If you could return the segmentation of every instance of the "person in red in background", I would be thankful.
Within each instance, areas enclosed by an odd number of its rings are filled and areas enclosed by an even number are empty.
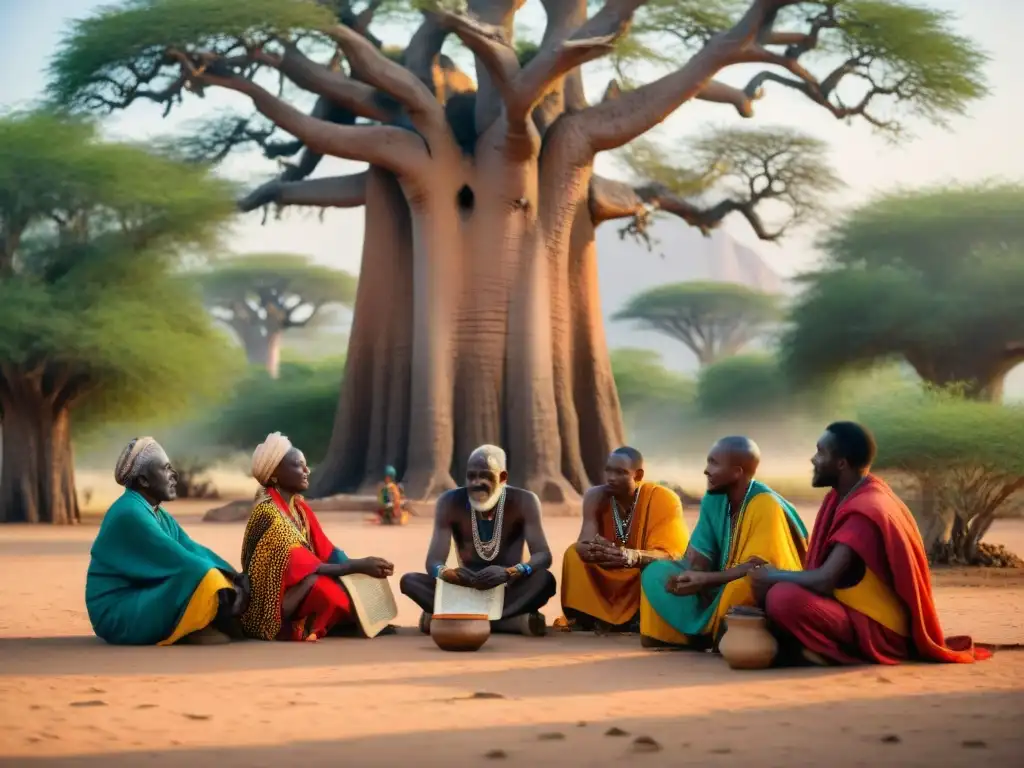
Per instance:
[[[813,460],[813,487],[832,489],[824,499],[810,537],[805,571],[787,571],[765,566],[750,572],[755,594],[764,606],[770,626],[780,635],[783,647],[794,642],[806,661],[817,664],[896,664],[909,660],[965,664],[990,657],[990,651],[974,646],[970,637],[944,637],[934,603],[929,568],[921,536],[910,511],[883,480],[869,473],[877,449],[870,431],[853,422],[837,422],[829,425],[819,440]]]
[[[351,559],[328,539],[315,515],[300,494],[308,488],[309,471],[304,455],[279,433],[273,433],[255,450],[252,462],[252,476],[262,485],[243,537],[242,566],[251,579],[252,595],[249,607],[242,616],[242,625],[247,635],[256,639],[314,641],[338,630],[354,627],[357,622],[351,599],[338,577],[358,572],[376,578],[385,578],[393,573],[393,564],[379,557]]]

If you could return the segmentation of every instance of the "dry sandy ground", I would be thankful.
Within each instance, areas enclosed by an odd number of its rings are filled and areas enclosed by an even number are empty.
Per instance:
[[[1003,651],[984,664],[959,667],[916,665],[892,668],[774,670],[756,673],[731,672],[720,658],[702,654],[643,651],[634,637],[555,636],[539,639],[495,637],[476,655],[444,654],[413,630],[372,641],[334,639],[315,644],[241,643],[225,647],[112,648],[91,637],[83,603],[84,578],[94,526],[70,529],[2,528],[0,537],[0,765],[156,766],[477,765],[616,765],[627,760],[641,766],[714,765],[1019,765],[1024,752],[1024,651]],[[947,631],[1005,644],[1024,642],[1024,580],[1019,573],[937,573],[937,596]],[[397,572],[421,568],[430,526],[422,519],[403,529],[381,529],[352,516],[324,515],[327,533],[353,555],[379,554],[395,561]],[[242,524],[199,524],[196,509],[183,505],[174,510],[192,535],[237,563]],[[578,521],[552,518],[546,528],[557,559],[577,533]],[[991,538],[1024,553],[1024,523],[1009,520],[993,530]],[[418,610],[401,595],[399,624],[412,626]],[[557,601],[546,611],[550,621],[558,614]]]

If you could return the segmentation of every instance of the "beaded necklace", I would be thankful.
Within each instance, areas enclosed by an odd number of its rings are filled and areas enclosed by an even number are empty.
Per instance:
[[[481,540],[479,529],[478,513],[470,504],[472,534],[474,547],[479,557],[487,562],[494,561],[500,549],[503,515],[507,489],[503,488],[500,494],[496,507],[496,512],[493,522],[493,530],[490,539],[486,541]]]
[[[618,504],[614,496],[612,496],[611,503],[613,518],[616,530],[616,536],[621,546],[625,546],[628,541],[640,490],[638,485],[627,515],[623,516],[620,512]]]

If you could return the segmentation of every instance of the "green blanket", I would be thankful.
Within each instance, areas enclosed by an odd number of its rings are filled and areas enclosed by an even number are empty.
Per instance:
[[[156,644],[170,636],[180,620],[193,593],[208,572],[215,568],[233,576],[235,570],[216,554],[191,539],[172,516],[161,508],[155,511],[138,492],[127,490],[111,507],[104,518],[92,548],[86,584],[86,606],[95,633],[107,643],[133,645]]]

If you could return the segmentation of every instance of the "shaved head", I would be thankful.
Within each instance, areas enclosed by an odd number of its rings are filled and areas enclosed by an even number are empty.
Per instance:
[[[624,457],[629,461],[633,469],[642,469],[644,464],[643,456],[639,450],[629,446],[623,446],[612,451],[613,455]]]
[[[708,494],[725,494],[741,485],[745,489],[757,471],[760,461],[760,449],[754,441],[744,436],[727,436],[717,441],[708,453],[706,471]]]
[[[750,438],[743,436],[727,436],[719,440],[716,445],[726,452],[734,463],[743,468],[746,473],[752,476],[756,473],[761,459],[761,453],[757,444]]]

